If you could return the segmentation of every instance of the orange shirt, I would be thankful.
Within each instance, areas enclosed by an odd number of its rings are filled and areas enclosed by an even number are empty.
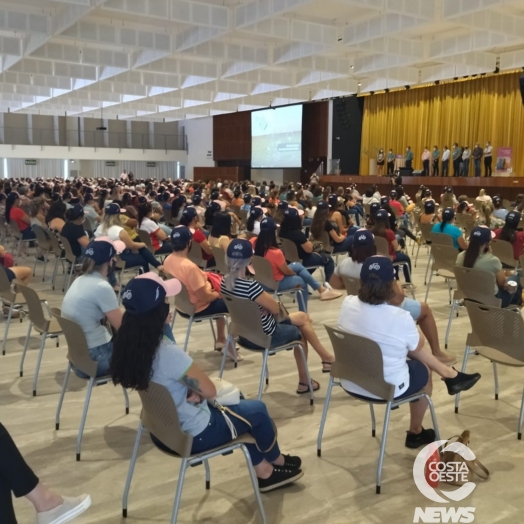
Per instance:
[[[287,264],[283,252],[278,248],[270,248],[266,253],[264,257],[270,262],[272,268],[273,274],[273,278],[278,282],[282,280],[285,276],[279,268],[280,265]],[[258,237],[255,237],[250,239],[254,249]]]
[[[210,302],[204,302],[199,299],[196,292],[205,286],[210,293],[212,291],[212,287],[205,274],[197,265],[187,258],[183,258],[173,255],[169,255],[164,262],[163,266],[165,271],[179,280],[186,288],[188,292],[190,302],[195,306],[196,313],[200,312],[207,308]]]

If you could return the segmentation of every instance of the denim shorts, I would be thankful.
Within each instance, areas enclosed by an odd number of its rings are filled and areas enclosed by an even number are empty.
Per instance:
[[[112,341],[89,349],[90,358],[98,363],[97,373],[97,377],[108,375],[113,351],[113,342]],[[78,377],[83,378],[89,378],[88,376],[78,369],[73,366],[73,370]]]
[[[402,309],[410,314],[415,322],[420,317],[421,313],[421,307],[422,307],[420,302],[416,300],[408,298],[405,298],[400,307]]]
[[[289,342],[298,341],[302,339],[302,335],[300,329],[296,326],[292,325],[290,320],[288,319],[277,324],[276,328],[272,336],[270,348],[276,348],[291,343]],[[264,349],[241,337],[239,337],[239,344],[249,349],[258,350]]]
[[[16,277],[15,273],[10,269],[8,268],[4,268],[5,271],[7,275],[9,282],[12,282]]]

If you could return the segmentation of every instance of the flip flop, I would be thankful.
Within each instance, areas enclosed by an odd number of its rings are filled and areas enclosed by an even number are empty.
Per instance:
[[[308,384],[302,383],[299,382],[299,386],[305,386],[306,388],[305,390],[301,390],[297,389],[296,393],[300,395],[302,394],[306,394],[310,392],[310,389]],[[312,378],[311,380],[313,387],[313,391],[318,391],[320,388],[320,384]]]

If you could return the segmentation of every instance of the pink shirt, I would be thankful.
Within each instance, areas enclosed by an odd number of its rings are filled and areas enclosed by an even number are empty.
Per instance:
[[[424,151],[422,155],[422,159],[423,161],[431,159],[430,158],[430,152],[428,151]]]

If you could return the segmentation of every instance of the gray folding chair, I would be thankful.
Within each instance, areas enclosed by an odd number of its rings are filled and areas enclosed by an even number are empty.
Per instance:
[[[234,348],[235,338],[240,337],[259,347],[256,349],[243,345],[241,338],[238,339],[237,343],[248,351],[263,352],[263,363],[260,378],[257,399],[260,401],[263,393],[264,379],[267,386],[269,382],[268,357],[283,351],[288,351],[295,348],[299,349],[306,369],[308,385],[309,385],[310,405],[314,404],[314,394],[308,366],[301,340],[292,341],[285,345],[274,348],[271,347],[271,335],[264,334],[259,306],[252,300],[229,296],[224,296],[223,299],[228,309],[230,316],[230,320],[227,343],[224,349],[221,367],[219,374],[219,379],[223,376],[229,344]]]
[[[455,280],[454,268],[456,264],[456,259],[458,255],[458,251],[453,246],[439,245],[438,243],[432,242],[430,250],[432,263],[424,301],[427,302],[433,276],[433,272],[437,271],[439,276],[444,278],[448,287],[449,297],[449,303],[452,304],[452,297],[451,293],[452,289],[451,281]],[[438,235],[443,237],[448,236],[450,239],[449,235]]]
[[[69,262],[70,266],[68,277],[64,279],[64,283],[63,290],[64,294],[69,288],[72,280],[73,275],[77,270],[80,266],[76,260],[77,257],[73,254],[72,248],[68,239],[60,235],[60,240],[63,246],[65,253],[65,259]]]
[[[341,276],[341,278],[344,284],[347,294],[348,295],[357,295],[360,288],[360,279],[348,277],[346,276]]]
[[[414,267],[418,266],[417,265],[418,258],[421,245],[425,245],[427,247],[431,242],[430,235],[433,224],[424,224],[417,221],[417,226],[419,230],[422,241],[418,245],[416,254],[414,262]],[[428,261],[428,265],[426,269],[426,274],[427,276],[427,269],[429,266],[429,259]],[[424,280],[426,281],[426,275]]]
[[[36,237],[36,241],[37,245],[41,251],[44,259],[44,265],[43,272],[42,281],[45,281],[45,277],[46,269],[50,252],[52,248],[48,232],[40,226],[35,224],[32,227]],[[36,266],[38,261],[39,261],[36,255],[33,270],[33,277],[36,273]]]
[[[467,336],[465,352],[461,371],[465,373],[470,353],[476,352],[493,363],[493,367],[495,387],[495,400],[498,400],[499,388],[497,364],[514,367],[524,367],[524,321],[520,311],[485,305],[466,300],[465,303],[471,324],[471,331]],[[523,392],[519,417],[517,435],[520,441],[522,437],[522,426],[524,418],[524,390]],[[455,413],[459,412],[460,393],[455,396]]]
[[[513,247],[511,243],[507,241],[498,239],[493,239],[491,242],[491,250],[494,256],[495,256],[504,264],[509,268],[513,269],[517,269],[519,265],[519,261],[514,259],[514,252]]]
[[[67,358],[68,364],[64,378],[57,408],[55,422],[55,428],[58,432],[60,428],[60,415],[69,379],[73,366],[87,376],[84,380],[88,380],[87,390],[76,443],[76,460],[80,462],[81,456],[81,446],[83,434],[91,397],[93,386],[97,386],[111,382],[111,375],[97,377],[97,373],[98,363],[91,359],[85,335],[82,329],[76,322],[62,317],[60,309],[56,308],[52,308],[52,314],[60,326],[65,337],[68,348]],[[126,389],[122,388],[125,400],[125,413],[129,415],[129,400]]]
[[[45,316],[41,300],[37,293],[33,289],[18,282],[16,282],[17,287],[24,297],[27,304],[28,310],[29,324],[23,351],[20,362],[20,377],[23,377],[25,359],[33,326],[37,332],[41,335],[41,342],[33,382],[33,396],[36,396],[38,377],[45,345],[47,338],[56,338],[56,347],[59,347],[59,336],[62,332],[60,327],[55,318],[50,319]],[[47,302],[44,302],[48,311],[49,309]]]
[[[287,294],[297,298],[300,302],[303,308],[303,311],[307,311],[306,306],[301,288],[297,288],[280,291],[278,290],[279,284],[274,278],[272,267],[270,261],[263,257],[254,256],[252,260],[252,266],[255,271],[254,279],[271,292],[272,292],[275,299]]]
[[[153,442],[159,450],[172,457],[179,457],[181,461],[173,509],[170,524],[175,524],[177,520],[187,468],[203,464],[206,472],[206,489],[210,489],[210,470],[208,460],[217,456],[229,454],[240,449],[244,455],[261,518],[263,524],[267,522],[263,504],[258,486],[258,481],[251,460],[250,456],[245,444],[255,442],[250,435],[240,435],[234,440],[223,445],[198,454],[191,454],[193,437],[182,431],[175,403],[168,390],[163,386],[154,382],[150,382],[147,390],[138,391],[142,404],[141,415],[124,490],[122,504],[122,514],[125,519],[128,515],[128,496],[137,458],[142,434],[145,428],[150,432]]]
[[[226,262],[226,255],[224,251],[221,247],[211,246],[212,253],[215,260],[215,267],[212,269],[225,276],[229,273],[229,268]]]
[[[329,327],[325,326],[331,340],[335,356],[335,361],[331,368],[330,377],[317,440],[317,456],[320,458],[323,433],[332,392],[333,386],[341,386],[340,379],[350,381],[380,399],[364,399],[353,397],[360,401],[367,402],[370,408],[372,427],[372,438],[376,433],[376,425],[374,409],[374,404],[386,404],[384,424],[376,476],[376,493],[381,494],[381,477],[391,410],[404,404],[423,398],[427,399],[437,440],[440,440],[437,419],[432,401],[428,394],[422,391],[405,398],[394,400],[395,386],[384,381],[382,353],[377,343],[371,340]]]
[[[296,244],[290,240],[285,238],[279,237],[281,244],[281,248],[284,253],[285,258],[287,262],[298,262],[302,263],[302,259],[298,256],[298,252]],[[320,269],[322,275],[323,283],[325,283],[325,279],[324,266],[321,264],[316,265],[304,266],[307,269]]]
[[[26,244],[28,247],[31,242],[34,242],[34,239],[24,240],[18,225],[16,221],[12,220],[9,222],[10,227],[10,231],[13,237],[13,250],[14,254],[15,264],[16,265],[18,260],[22,243]]]
[[[50,232],[49,238],[51,246],[51,249],[55,256],[55,263],[53,271],[52,282],[52,288],[54,291],[55,287],[56,279],[58,270],[58,266],[59,262],[62,264],[62,268],[65,276],[65,269],[63,261],[66,260],[65,251],[63,254],[63,249],[59,242],[57,236]],[[64,275],[64,279],[66,278]]]

